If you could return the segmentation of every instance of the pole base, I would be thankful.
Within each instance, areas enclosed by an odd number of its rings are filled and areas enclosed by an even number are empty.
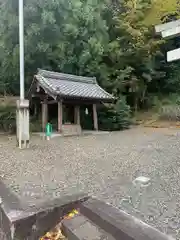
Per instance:
[[[17,140],[17,147],[19,147],[21,149],[29,148],[29,141],[25,141],[21,140],[21,142]]]
[[[17,103],[16,119],[17,137],[17,146],[21,149],[25,148],[29,148],[29,141],[30,137],[29,130],[29,101],[27,100],[18,100]]]

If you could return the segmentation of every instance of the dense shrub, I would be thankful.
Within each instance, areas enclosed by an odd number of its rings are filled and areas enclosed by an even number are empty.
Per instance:
[[[31,117],[30,122],[30,132],[41,132],[42,130],[42,125],[41,120],[33,118],[34,117]]]
[[[174,93],[174,94],[163,95],[159,95],[155,96],[152,95],[150,99],[149,99],[152,105],[151,106],[151,110],[153,109],[154,111],[158,113],[159,117],[161,120],[176,121],[180,121],[180,96],[178,93]]]
[[[0,132],[12,133],[12,134],[16,133],[16,108],[15,106],[5,105],[1,105],[0,108]],[[41,121],[36,119],[32,117],[31,116],[30,123],[30,132],[41,132],[42,130],[42,126]]]
[[[120,101],[119,99],[115,105],[107,105],[102,109],[99,112],[99,126],[100,130],[114,131],[119,130],[130,128],[129,127],[131,123],[130,116],[130,108],[127,104],[125,100],[125,98],[121,98]]]
[[[180,121],[180,105],[176,105],[178,104],[174,105],[170,105],[162,106],[160,110],[160,118],[161,120],[176,121]]]
[[[7,106],[5,105],[0,107],[0,131],[4,132],[15,133],[16,129],[16,108],[13,106]]]

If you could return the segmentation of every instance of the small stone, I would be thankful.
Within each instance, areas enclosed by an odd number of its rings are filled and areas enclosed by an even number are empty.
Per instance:
[[[147,186],[150,184],[150,178],[143,176],[139,176],[141,177],[137,177],[133,182],[134,185]]]

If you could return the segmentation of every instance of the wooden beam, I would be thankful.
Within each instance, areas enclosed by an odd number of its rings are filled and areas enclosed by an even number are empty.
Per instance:
[[[36,117],[38,112],[37,109],[37,103],[35,101],[34,106],[34,117]]]
[[[58,132],[62,132],[62,126],[63,114],[62,101],[58,101]]]
[[[33,95],[32,93],[32,98],[38,98],[42,101],[47,100],[49,96],[48,95],[48,94],[34,93]]]
[[[48,101],[48,104],[57,104],[57,101],[55,100],[50,100],[52,101]]]
[[[97,105],[95,104],[93,104],[93,120],[94,126],[94,130],[98,131],[98,122],[97,109]]]
[[[78,106],[76,105],[74,109],[74,120],[75,124],[80,125],[80,106]]]
[[[45,130],[45,128],[48,121],[48,108],[47,101],[44,101],[42,104],[42,127],[43,133]]]

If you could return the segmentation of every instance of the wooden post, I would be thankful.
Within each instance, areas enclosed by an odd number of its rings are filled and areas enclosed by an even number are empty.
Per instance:
[[[94,130],[98,131],[98,121],[97,112],[97,108],[96,104],[93,104],[93,118],[94,126]]]
[[[63,115],[62,117],[63,112],[62,105],[62,101],[58,101],[58,132],[62,132],[62,125]]]
[[[74,111],[74,120],[75,124],[80,125],[80,106],[75,106]]]
[[[47,101],[44,101],[42,104],[42,128],[43,131],[44,133],[45,129],[48,119],[48,108]]]
[[[37,103],[35,101],[34,108],[34,117],[37,117]]]

